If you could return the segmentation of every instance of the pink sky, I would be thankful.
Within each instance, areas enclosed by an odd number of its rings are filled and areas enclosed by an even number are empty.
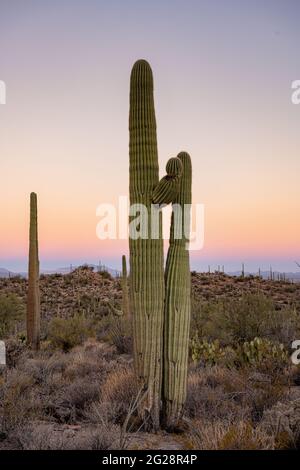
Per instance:
[[[124,2],[62,1],[24,2],[3,1],[0,20],[1,78],[7,85],[7,105],[0,105],[0,154],[1,194],[0,267],[26,269],[29,199],[30,191],[38,192],[39,207],[40,258],[42,266],[58,266],[62,264],[101,260],[115,267],[119,266],[122,253],[128,249],[126,243],[118,241],[102,242],[96,238],[96,208],[101,202],[115,203],[119,195],[128,195],[128,102],[130,69],[136,59],[144,57],[151,63],[154,72],[160,167],[162,176],[167,159],[182,150],[189,151],[193,162],[193,201],[205,204],[205,245],[202,251],[192,253],[192,266],[203,269],[208,265],[225,264],[230,269],[239,269],[242,260],[253,270],[259,264],[267,269],[270,263],[277,269],[295,270],[294,259],[300,258],[300,184],[299,133],[300,107],[291,104],[291,82],[300,78],[299,39],[299,2],[278,2],[197,1],[149,2],[147,6],[134,1]]]

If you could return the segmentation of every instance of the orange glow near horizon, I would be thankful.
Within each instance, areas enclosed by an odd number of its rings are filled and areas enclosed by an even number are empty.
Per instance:
[[[300,184],[299,131],[300,107],[291,103],[291,83],[299,78],[300,70],[296,62],[300,33],[298,22],[300,6],[288,7],[289,1],[270,9],[262,3],[254,6],[232,1],[177,2],[171,19],[169,12],[170,2],[118,2],[118,9],[110,2],[66,2],[59,6],[47,1],[25,7],[19,2],[19,14],[7,1],[0,16],[1,76],[7,87],[7,104],[0,106],[0,154],[1,194],[0,267],[10,266],[10,260],[26,260],[28,248],[29,195],[32,190],[38,194],[40,263],[79,260],[119,259],[129,249],[123,240],[99,241],[96,236],[96,207],[102,203],[116,203],[119,195],[128,195],[128,111],[130,71],[135,59],[143,57],[150,61],[154,75],[160,174],[163,177],[166,161],[183,149],[189,152],[193,163],[193,202],[205,205],[205,237],[203,250],[190,253],[195,265],[207,264],[210,260],[243,260],[252,258],[264,262],[280,260],[289,268],[300,253]]]

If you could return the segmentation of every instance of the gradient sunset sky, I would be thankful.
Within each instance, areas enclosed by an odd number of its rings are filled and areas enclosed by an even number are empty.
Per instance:
[[[291,83],[300,78],[300,0],[171,0],[134,1],[130,0],[0,0],[0,77],[7,85],[7,105],[0,105],[0,221],[0,266],[13,270],[25,270],[27,262],[29,194],[32,190],[38,193],[41,268],[50,268],[100,260],[111,267],[120,268],[120,255],[127,252],[127,243],[123,241],[100,241],[96,236],[96,207],[101,203],[115,203],[120,195],[128,195],[128,141],[129,81],[131,67],[138,58],[145,58],[150,62],[154,74],[160,169],[162,177],[167,159],[184,149],[190,153],[193,163],[193,201],[205,205],[205,249],[191,254],[192,268],[202,270],[224,264],[226,270],[239,269],[243,261],[247,270],[268,269],[271,263],[275,270],[297,271],[294,260],[300,261],[300,107],[291,103]]]

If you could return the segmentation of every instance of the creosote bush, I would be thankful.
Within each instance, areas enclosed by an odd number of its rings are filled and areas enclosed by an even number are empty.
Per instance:
[[[25,306],[18,296],[12,293],[7,294],[0,294],[0,338],[6,338],[13,331],[14,327],[24,319],[25,310]]]
[[[60,318],[56,317],[51,320],[48,327],[48,339],[54,348],[58,348],[66,352],[75,346],[83,343],[92,333],[91,323],[85,316],[77,314],[72,317],[68,318]]]
[[[300,332],[300,317],[296,309],[290,306],[283,307],[279,311],[271,299],[259,293],[257,294],[246,294],[237,299],[230,299],[226,297],[222,300],[218,301],[204,302],[194,298],[192,304],[192,324],[191,326],[192,338],[197,336],[208,341],[213,341],[218,340],[221,346],[231,346],[251,341],[255,338],[264,338],[277,343],[282,343],[288,351],[291,342]]]

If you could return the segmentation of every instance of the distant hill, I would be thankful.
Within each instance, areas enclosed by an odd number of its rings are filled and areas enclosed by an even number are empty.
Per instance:
[[[59,274],[67,274],[74,270],[78,268],[78,266],[72,265],[68,267],[55,268],[51,270],[47,269],[41,269],[41,274],[49,275],[58,273]],[[274,279],[277,280],[281,276],[285,276],[285,280],[292,280],[296,282],[300,282],[300,272],[287,272],[273,271]],[[100,270],[109,272],[113,277],[119,277],[121,273],[120,271],[111,268],[104,265],[86,264],[96,272]],[[12,272],[5,268],[0,268],[0,278],[7,278],[15,276],[27,277],[27,272]],[[270,271],[261,271],[261,277],[266,280],[270,278]],[[227,275],[232,276],[241,276],[241,271],[235,271],[231,272],[226,272]],[[245,276],[256,276],[259,274],[256,272],[245,272]]]
[[[287,272],[273,271],[274,280],[276,280],[281,277],[285,276],[286,281],[287,280],[292,280],[296,282],[300,282],[300,272]],[[264,279],[270,279],[270,271],[261,271],[260,276]],[[233,276],[241,276],[242,272],[240,271],[236,271],[234,272],[227,272],[228,275]],[[245,276],[253,275],[256,276],[259,274],[256,272],[246,272],[245,270]]]
[[[0,278],[4,278],[9,277],[9,272],[8,270],[4,268],[0,268]]]
[[[18,275],[24,277],[24,273],[17,273],[10,271],[5,268],[0,268],[0,278],[6,278],[13,277]]]
[[[55,273],[62,274],[67,274],[73,271],[79,267],[79,266],[72,265],[68,267],[66,267],[56,268],[52,270],[45,270],[41,269],[41,274],[57,274]],[[113,277],[117,277],[120,275],[120,271],[111,268],[107,266],[103,265],[85,264],[89,267],[92,268],[95,272],[100,271],[106,271],[110,273]]]
[[[67,274],[79,267],[74,265],[67,267],[55,268],[51,270],[43,269],[40,270],[41,274],[49,275],[54,274]],[[102,265],[86,264],[86,266],[88,266],[94,270],[96,272],[100,270],[109,272],[113,277],[117,277],[120,275],[120,271],[111,268],[104,265]],[[27,273],[25,272],[14,272],[10,271],[5,268],[0,268],[0,278],[7,278],[16,276],[27,277]]]

